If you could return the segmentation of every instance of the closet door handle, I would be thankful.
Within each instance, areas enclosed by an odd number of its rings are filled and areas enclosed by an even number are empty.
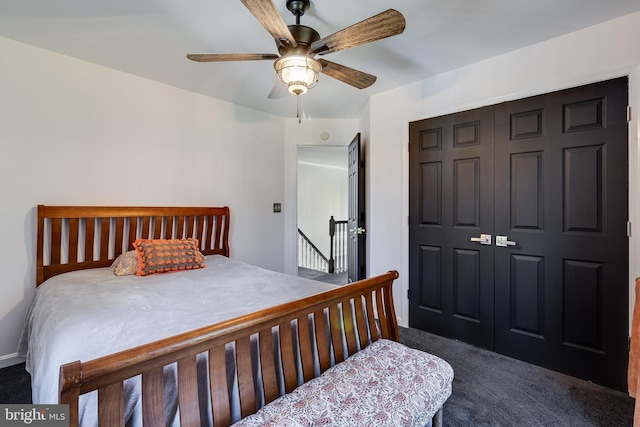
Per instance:
[[[492,236],[488,234],[481,234],[480,237],[473,237],[469,240],[472,242],[479,243],[483,245],[489,245],[489,247],[492,243]]]
[[[508,236],[496,236],[496,246],[503,247],[512,246],[516,246],[516,242],[514,241],[509,241],[507,237]]]

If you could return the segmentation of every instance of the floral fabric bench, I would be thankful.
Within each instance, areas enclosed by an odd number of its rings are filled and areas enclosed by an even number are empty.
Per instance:
[[[239,421],[233,426],[304,426],[323,425],[352,427],[357,426],[426,426],[433,420],[433,425],[442,425],[442,406],[451,394],[454,373],[450,365],[440,358],[393,341],[381,339],[329,369],[320,376],[303,384],[290,393],[280,397],[262,408],[258,412]]]

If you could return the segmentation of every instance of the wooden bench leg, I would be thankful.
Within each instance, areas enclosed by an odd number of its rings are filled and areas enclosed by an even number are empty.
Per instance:
[[[443,407],[439,407],[441,408],[435,413],[432,419],[432,427],[442,427],[443,425]]]

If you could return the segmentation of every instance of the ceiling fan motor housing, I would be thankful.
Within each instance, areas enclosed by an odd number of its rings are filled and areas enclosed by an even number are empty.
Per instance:
[[[293,51],[296,51],[300,54],[307,54],[312,43],[320,39],[319,33],[313,29],[313,28],[301,25],[290,25],[288,27],[292,35],[295,39],[297,47],[293,48],[288,44],[285,45],[281,44],[278,46],[278,50],[281,55],[284,55]]]

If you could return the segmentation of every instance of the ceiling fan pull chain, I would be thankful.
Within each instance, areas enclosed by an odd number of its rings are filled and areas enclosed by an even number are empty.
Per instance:
[[[298,118],[298,123],[301,124],[300,104],[301,103],[299,95],[296,95],[297,103],[297,113],[296,117]]]

